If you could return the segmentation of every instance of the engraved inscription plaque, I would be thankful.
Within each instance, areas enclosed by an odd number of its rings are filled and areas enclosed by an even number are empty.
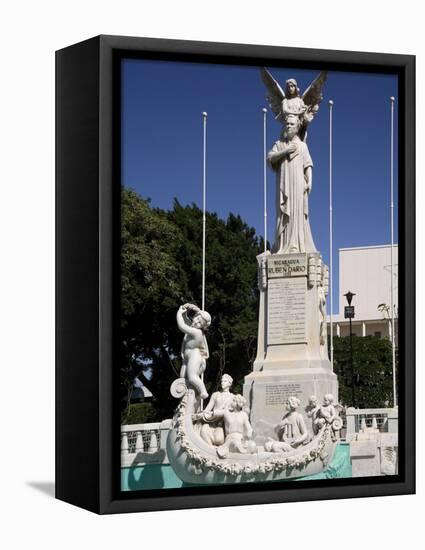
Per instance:
[[[272,406],[277,405],[281,406],[285,404],[290,396],[295,396],[297,397],[302,395],[301,384],[297,383],[292,383],[288,384],[271,384],[266,386],[265,391],[265,406]]]
[[[286,277],[307,276],[308,272],[307,267],[307,254],[302,253],[302,254],[275,255],[267,259],[267,275],[268,279]]]
[[[306,277],[300,278],[278,278],[269,280],[268,293],[268,312],[267,335],[267,345],[273,345],[299,343],[306,343]]]

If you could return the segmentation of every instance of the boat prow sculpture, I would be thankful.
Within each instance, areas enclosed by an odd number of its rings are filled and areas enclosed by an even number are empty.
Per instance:
[[[307,433],[306,441],[293,448],[289,439],[269,439],[264,446],[256,446],[253,433],[250,438],[237,432],[241,437],[235,437],[235,433],[225,433],[225,440],[232,439],[225,450],[222,445],[216,446],[207,443],[200,435],[199,426],[193,418],[198,416],[199,404],[193,389],[187,389],[184,394],[175,413],[167,441],[167,452],[169,460],[176,474],[186,483],[199,484],[222,484],[240,482],[252,482],[275,481],[320,474],[332,460],[336,445],[335,432],[341,428],[341,419],[337,416],[323,421],[315,435]],[[228,417],[241,412],[248,416],[247,411],[237,411],[227,410]],[[285,425],[292,428],[293,424],[290,423]],[[319,415],[314,420],[320,420]],[[218,417],[224,413],[220,412]]]

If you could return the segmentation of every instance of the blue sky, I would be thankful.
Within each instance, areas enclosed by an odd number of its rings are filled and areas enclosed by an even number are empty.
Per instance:
[[[175,196],[183,205],[193,203],[202,206],[202,111],[208,111],[207,142],[207,208],[225,219],[230,212],[238,214],[262,236],[263,231],[263,107],[267,108],[266,91],[258,67],[234,66],[128,59],[122,63],[122,183],[151,200],[154,206],[170,209]],[[397,75],[387,75],[330,71],[324,90],[324,98],[319,111],[309,129],[308,144],[313,161],[313,187],[309,204],[311,225],[315,244],[329,266],[329,99],[334,100],[333,121],[333,211],[334,313],[338,312],[338,248],[390,243],[390,96],[395,96],[395,239],[397,243]],[[302,93],[319,71],[288,69],[268,67],[282,86],[288,77],[296,78]],[[273,236],[275,220],[275,174],[268,168],[268,239]],[[267,144],[268,150],[279,137],[281,126],[268,108],[267,121]]]

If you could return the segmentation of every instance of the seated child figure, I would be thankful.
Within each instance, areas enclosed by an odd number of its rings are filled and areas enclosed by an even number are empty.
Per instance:
[[[234,394],[230,392],[233,381],[232,377],[225,373],[221,378],[221,391],[217,391],[212,394],[208,403],[203,411],[192,415],[192,419],[203,440],[210,445],[215,446],[219,446],[223,444],[225,439],[223,419],[215,417],[215,411],[220,410],[229,409],[233,404]]]
[[[334,398],[332,394],[326,394],[324,397],[323,404],[324,405],[320,406],[316,414],[316,418],[314,421],[314,425],[318,431],[326,424],[332,424],[333,420],[338,416],[336,409],[334,405]]]
[[[275,428],[279,438],[278,442],[270,438],[266,441],[264,447],[267,452],[287,452],[303,444],[307,443],[309,436],[303,417],[297,410],[300,404],[300,400],[294,396],[289,396],[287,403],[287,411],[282,420]]]
[[[217,455],[221,458],[226,458],[230,452],[242,453],[243,454],[256,452],[256,445],[252,439],[253,430],[250,424],[248,414],[245,409],[246,401],[242,395],[238,394],[234,396],[230,409],[227,409],[215,411],[214,416],[217,418],[223,418],[225,438],[224,444],[216,448]]]

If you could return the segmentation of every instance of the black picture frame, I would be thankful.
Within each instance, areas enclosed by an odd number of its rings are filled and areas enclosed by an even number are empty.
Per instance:
[[[354,52],[110,36],[99,36],[56,52],[56,498],[101,514],[158,510],[404,494],[415,493],[415,56]],[[116,339],[119,302],[119,230],[120,178],[119,164],[120,124],[118,109],[120,99],[119,60],[123,57],[257,65],[294,67],[397,74],[399,78],[399,351],[401,370],[399,388],[399,473],[395,476],[315,481],[292,484],[241,484],[237,486],[170,489],[122,493],[119,489],[120,453],[119,405],[117,397],[117,352]]]

